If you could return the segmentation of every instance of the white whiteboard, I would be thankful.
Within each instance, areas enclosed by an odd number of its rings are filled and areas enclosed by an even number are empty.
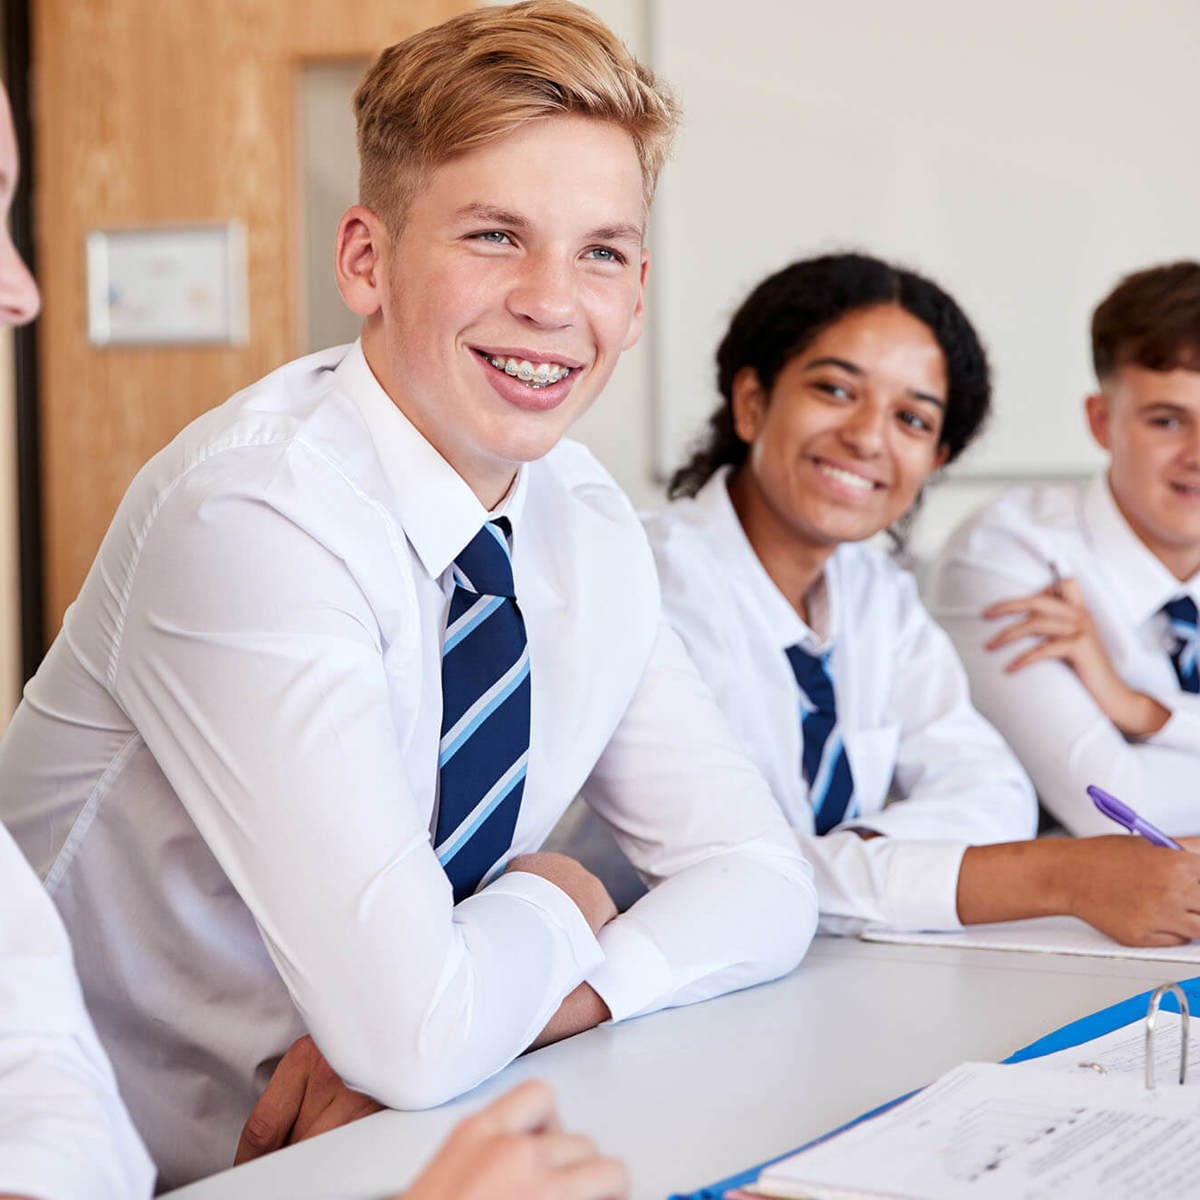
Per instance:
[[[833,249],[860,248],[928,272],[960,300],[989,346],[996,378],[995,417],[958,473],[981,477],[1086,472],[1101,460],[1084,429],[1081,399],[1091,386],[1087,329],[1091,309],[1123,273],[1151,263],[1200,255],[1200,0],[1042,0],[996,4],[970,0],[802,0],[649,0],[652,59],[685,105],[685,125],[675,158],[664,173],[653,228],[657,470],[673,470],[717,401],[712,354],[734,308],[758,279],[797,257]]]

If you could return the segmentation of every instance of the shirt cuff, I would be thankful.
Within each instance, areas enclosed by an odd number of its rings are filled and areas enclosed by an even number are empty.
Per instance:
[[[957,887],[962,858],[966,848],[966,843],[925,840],[897,841],[887,846],[890,853],[886,869],[885,908],[889,927],[898,930],[956,930],[961,928],[957,908]]]
[[[1194,755],[1200,742],[1200,698],[1186,695],[1178,695],[1172,698],[1156,697],[1163,705],[1171,710],[1171,715],[1161,728],[1147,737],[1139,740],[1144,744],[1179,750]]]
[[[529,904],[541,913],[562,932],[578,972],[577,982],[586,977],[587,972],[603,962],[605,957],[603,949],[577,905],[564,891],[543,877],[529,872],[516,870],[505,872],[488,885],[479,896],[507,895]]]
[[[661,1007],[673,989],[673,977],[669,963],[655,942],[640,928],[635,919],[627,915],[618,917],[601,928],[597,937],[604,954],[604,961],[584,979],[608,1005],[613,1023]]]

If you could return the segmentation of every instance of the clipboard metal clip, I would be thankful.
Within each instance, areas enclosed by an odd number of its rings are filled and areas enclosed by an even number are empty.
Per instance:
[[[1181,1037],[1179,1085],[1186,1083],[1188,1056],[1188,1039],[1189,1011],[1187,998],[1182,988],[1176,983],[1165,983],[1156,988],[1150,999],[1145,1020],[1145,1087],[1152,1090],[1155,1086],[1154,1075],[1153,1037],[1156,1019],[1163,997],[1169,992],[1173,993],[1178,1001],[1181,1018]]]

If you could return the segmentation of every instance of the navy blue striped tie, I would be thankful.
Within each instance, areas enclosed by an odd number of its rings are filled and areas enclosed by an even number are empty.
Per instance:
[[[833,684],[828,671],[828,655],[814,655],[795,645],[785,650],[798,684],[807,702],[801,717],[803,777],[809,786],[810,802],[813,808],[816,832],[823,835],[840,823],[849,812],[853,793],[853,779],[849,763],[837,725],[836,704]]]
[[[1181,687],[1184,691],[1194,693],[1200,692],[1200,671],[1197,664],[1198,638],[1198,612],[1196,603],[1188,596],[1180,596],[1168,602],[1161,608],[1169,619],[1174,642],[1171,657]]]
[[[508,522],[503,518],[486,524],[454,561],[455,586],[449,610],[442,659],[443,716],[439,760],[439,807],[434,838],[435,852],[453,886],[455,903],[470,895],[511,844],[526,777],[530,730],[530,673],[525,628],[515,600]]]

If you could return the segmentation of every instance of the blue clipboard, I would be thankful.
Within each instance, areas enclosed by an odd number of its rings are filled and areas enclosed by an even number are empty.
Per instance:
[[[1144,1018],[1154,988],[1143,992],[1074,1021],[1040,1038],[1006,1058],[1004,1063],[1017,1063],[1045,1055],[1083,1043]],[[787,1152],[692,1193],[674,1193],[668,1200],[721,1200],[727,1191],[755,1182],[764,1168],[886,1111],[915,1094],[910,1092],[865,1113],[832,1131]],[[1200,1009],[1200,976],[1179,982],[1194,1012]],[[1178,1012],[1178,1002],[1169,993],[1163,1000],[1161,1007],[1164,1011]]]

